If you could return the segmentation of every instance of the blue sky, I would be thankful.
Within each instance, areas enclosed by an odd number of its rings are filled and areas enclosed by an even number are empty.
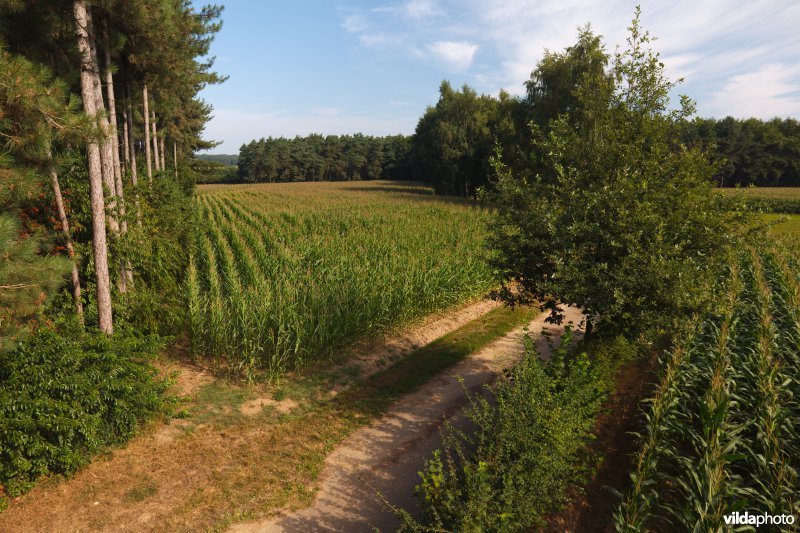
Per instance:
[[[517,95],[546,48],[558,51],[574,42],[578,26],[591,22],[594,31],[604,36],[609,51],[623,43],[636,1],[528,0],[405,0],[372,1],[274,0],[270,1],[220,0],[225,4],[224,25],[212,46],[217,71],[231,77],[225,84],[206,88],[200,95],[214,107],[214,117],[207,127],[205,137],[224,142],[211,153],[237,153],[241,144],[260,137],[305,135],[309,133],[338,134],[361,132],[375,135],[411,133],[427,105],[435,104],[441,80],[447,79],[457,86],[467,83],[482,93],[495,94],[502,88]],[[699,115],[749,117],[800,116],[800,2],[793,0],[677,0],[641,2],[644,26],[658,39],[655,43],[671,77],[686,79],[678,91],[697,100]]]

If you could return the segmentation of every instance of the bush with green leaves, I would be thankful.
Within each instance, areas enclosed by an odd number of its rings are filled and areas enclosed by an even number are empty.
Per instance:
[[[530,180],[497,163],[497,192],[489,198],[499,207],[490,232],[492,263],[504,278],[517,282],[519,299],[559,302],[578,306],[599,325],[614,334],[633,336],[648,331],[668,331],[677,320],[708,307],[710,282],[723,267],[742,230],[748,227],[745,211],[711,191],[715,169],[705,152],[679,144],[677,133],[684,120],[695,112],[692,102],[684,97],[677,108],[671,106],[670,93],[676,84],[666,78],[658,54],[648,48],[649,36],[640,26],[638,10],[630,30],[627,49],[615,55],[609,72],[585,71],[574,88],[575,108],[551,122],[547,136],[535,140],[547,160],[542,168],[551,169]]]
[[[14,496],[29,489],[38,477],[50,474],[71,474],[87,462],[93,453],[107,446],[122,443],[132,437],[143,422],[164,410],[168,403],[163,395],[168,385],[147,362],[161,345],[159,338],[139,339],[119,331],[113,339],[101,334],[76,334],[72,337],[48,328],[42,328],[12,351],[0,352],[0,485],[6,494]]]
[[[592,438],[594,425],[604,400],[612,389],[614,377],[621,364],[635,357],[636,348],[621,337],[612,341],[594,340],[590,350],[571,357],[567,352],[571,335],[567,334],[549,362],[542,360],[533,343],[528,338],[525,359],[510,372],[509,378],[490,391],[491,399],[472,395],[467,415],[478,429],[468,435],[450,426],[445,431],[442,450],[438,450],[426,463],[418,489],[424,511],[424,526],[403,512],[404,530],[491,531],[519,531],[541,524],[543,515],[558,509],[569,487],[583,479],[588,471],[586,445]]]

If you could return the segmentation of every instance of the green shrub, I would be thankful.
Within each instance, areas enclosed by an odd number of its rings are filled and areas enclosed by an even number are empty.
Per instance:
[[[17,495],[29,489],[38,477],[52,473],[69,475],[87,462],[92,453],[105,446],[122,443],[132,437],[143,421],[164,410],[165,404],[163,394],[168,385],[147,362],[160,345],[159,339],[140,340],[119,333],[112,338],[99,334],[76,334],[74,339],[50,329],[41,329],[14,350],[0,353],[0,485],[8,495]]]
[[[510,377],[491,391],[491,400],[473,396],[466,416],[478,427],[474,434],[466,435],[450,427],[445,431],[443,448],[427,461],[417,490],[422,499],[425,526],[416,522],[403,511],[404,530],[517,531],[540,525],[544,514],[557,510],[570,486],[584,478],[587,472],[585,446],[592,438],[593,427],[604,400],[613,387],[613,379],[620,365],[635,356],[635,349],[623,338],[594,343],[590,351],[569,358],[565,349],[558,349],[549,362],[542,361],[532,342],[528,339],[525,359],[510,373]],[[569,346],[569,333],[562,346]]]

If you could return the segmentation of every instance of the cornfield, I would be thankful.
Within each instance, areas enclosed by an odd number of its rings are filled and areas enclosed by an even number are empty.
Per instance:
[[[480,295],[493,285],[493,277],[481,254],[486,213],[474,204],[436,199],[425,187],[377,182],[343,182],[201,187],[195,198],[198,226],[187,277],[187,295],[192,351],[195,355],[221,359],[233,370],[249,375],[252,371],[262,371],[273,377],[315,358],[329,356],[336,349],[360,337],[380,332]]]
[[[800,515],[798,468],[800,464],[800,380],[800,256],[796,243],[786,240],[745,250],[731,267],[723,289],[724,302],[717,316],[690,327],[662,362],[662,377],[654,397],[650,400],[645,427],[640,437],[642,443],[630,490],[614,515],[618,531],[665,530],[721,531],[726,529],[725,516],[737,512],[777,515]]]

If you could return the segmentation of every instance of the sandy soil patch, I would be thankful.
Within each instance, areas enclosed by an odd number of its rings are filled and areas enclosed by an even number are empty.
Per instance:
[[[399,335],[379,337],[356,344],[346,362],[346,366],[354,366],[358,368],[360,377],[367,377],[383,369],[422,346],[426,345],[498,307],[503,304],[494,300],[482,299],[463,308],[431,316]]]
[[[265,407],[274,407],[276,411],[282,414],[287,414],[298,407],[298,403],[291,399],[287,398],[279,401],[266,397],[262,397],[251,400],[245,402],[241,405],[240,410],[245,416],[254,416],[260,414]]]
[[[279,494],[263,496],[262,483],[311,485],[317,474],[311,471],[297,471],[295,459],[280,460],[270,457],[275,470],[254,473],[253,467],[268,450],[291,450],[293,439],[307,439],[302,421],[279,425],[267,424],[258,414],[273,405],[278,413],[299,407],[284,399],[277,401],[262,393],[260,398],[245,401],[248,417],[237,405],[230,418],[241,417],[246,421],[230,427],[179,419],[151,427],[124,447],[99,456],[70,479],[41,483],[28,494],[11,502],[10,507],[0,514],[0,531],[18,532],[61,531],[172,531],[195,530],[196,524],[214,524],[237,512],[237,506],[218,494],[226,486],[252,488],[252,499],[262,501],[265,509],[273,508],[273,499],[280,501]],[[480,301],[425,321],[392,338],[365,343],[354,348],[354,361],[345,361],[349,365],[358,364],[364,377],[384,367],[378,361],[397,359],[501,305],[493,301]],[[197,404],[197,394],[217,381],[212,375],[192,366],[174,362],[161,362],[158,367],[168,374],[177,371],[175,393],[189,401],[180,407]],[[327,454],[332,443],[312,440],[298,452],[303,458]],[[324,412],[310,415],[320,419],[331,415]],[[331,424],[343,423],[331,418]]]

